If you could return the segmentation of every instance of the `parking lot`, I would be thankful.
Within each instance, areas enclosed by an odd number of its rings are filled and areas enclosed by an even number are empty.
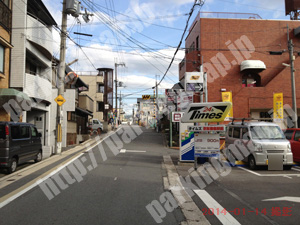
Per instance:
[[[229,175],[223,177],[221,176],[209,185],[203,190],[193,190],[197,194],[192,198],[205,215],[211,224],[298,224],[294,222],[300,220],[299,209],[300,211],[300,191],[299,187],[300,181],[300,166],[294,166],[291,170],[275,171],[268,171],[266,167],[261,167],[257,170],[251,170],[246,166],[233,167]]]

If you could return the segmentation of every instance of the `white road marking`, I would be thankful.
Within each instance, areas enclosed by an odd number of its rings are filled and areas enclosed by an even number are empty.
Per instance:
[[[262,175],[260,174],[255,172],[242,167],[238,167],[238,168],[246,171],[255,175],[260,176]]]
[[[147,151],[135,150],[130,150],[122,149],[121,148],[120,153],[124,153],[128,152],[133,153],[144,153]]]
[[[290,179],[292,179],[292,177],[285,175],[286,176],[282,176]]]
[[[299,171],[300,173],[300,169],[292,168],[292,170]]]
[[[145,153],[147,151],[135,150],[126,150],[126,152],[137,153]]]
[[[193,190],[206,205],[208,209],[212,209],[214,210],[213,213],[223,225],[239,225],[240,223],[227,211],[225,214],[220,212],[224,209],[212,196],[210,194],[204,190]],[[220,213],[217,213],[218,212]]]
[[[238,167],[238,168],[253,174],[257,176],[264,177],[276,177],[280,176],[284,177],[291,176],[295,176],[300,177],[300,174],[261,174],[250,170],[242,167]]]
[[[55,170],[51,172],[51,173],[40,179],[31,185],[23,189],[19,192],[13,195],[0,203],[0,209],[6,205],[13,201],[17,198],[24,194],[49,178],[67,166],[85,154],[84,153],[83,151],[82,153],[72,159],[65,164],[59,167]],[[89,147],[85,152],[87,152],[91,150],[107,138],[113,134],[112,132],[109,136],[107,136],[98,142],[93,146]],[[118,131],[119,129],[114,132],[114,133]]]
[[[300,197],[296,197],[284,196],[286,197],[282,197],[270,199],[261,200],[264,201],[288,201],[293,202],[300,203]]]
[[[117,179],[117,177],[115,177],[114,180],[115,182]]]

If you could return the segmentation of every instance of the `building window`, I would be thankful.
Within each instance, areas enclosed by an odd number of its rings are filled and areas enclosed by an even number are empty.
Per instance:
[[[199,36],[197,36],[196,39],[196,50],[199,51],[200,51],[199,46]]]
[[[75,112],[68,112],[68,121],[76,122],[76,116]]]
[[[97,102],[97,112],[104,112],[104,102]]]
[[[261,85],[261,77],[256,73],[247,73],[249,74],[244,74],[242,77],[242,87],[260,87]]]
[[[267,112],[262,112],[258,113],[260,114],[260,119],[263,119],[261,121],[271,122],[270,121],[270,120],[272,117],[272,113],[270,114]],[[263,120],[264,119],[266,120]]]
[[[30,61],[31,60],[26,60],[26,73],[34,75],[38,74],[37,73],[37,66]]]
[[[5,63],[4,64],[5,60],[5,50],[4,45],[3,47],[0,43],[0,72],[4,74],[4,65]]]
[[[100,93],[104,93],[104,85],[101,83],[97,83],[97,92]]]
[[[8,0],[0,0],[0,23],[4,29],[10,31],[11,27],[12,13],[10,7],[10,1]]]

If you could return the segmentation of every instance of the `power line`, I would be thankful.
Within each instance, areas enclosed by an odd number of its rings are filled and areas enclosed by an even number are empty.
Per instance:
[[[186,32],[188,27],[189,21],[193,13],[196,6],[199,5],[201,10],[201,8],[204,4],[205,0],[204,1],[200,0],[199,4],[198,2],[197,4],[198,0],[195,0],[195,1],[190,11],[188,19],[186,23],[186,25],[180,41],[177,48],[171,61],[167,69],[162,78],[155,86],[160,85],[160,84],[166,76],[166,75],[171,67],[175,58],[176,55],[182,43],[182,41]]]

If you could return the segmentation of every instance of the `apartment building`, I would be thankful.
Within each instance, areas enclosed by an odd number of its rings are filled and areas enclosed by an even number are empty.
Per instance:
[[[12,115],[15,120],[20,121],[20,116],[21,110],[20,110],[19,102],[22,102],[24,99],[27,100],[29,99],[27,95],[13,88],[9,88],[10,84],[10,71],[11,65],[10,61],[11,55],[11,51],[13,47],[12,42],[12,0],[7,0],[5,1],[0,1],[0,13],[1,11],[0,18],[0,121],[10,121]]]
[[[113,69],[109,68],[97,68],[98,72],[81,72],[79,77],[86,83],[89,87],[88,91],[83,91],[82,94],[88,95],[93,101],[93,117],[98,119],[104,123],[104,129],[108,129],[107,127],[109,119],[113,114]]]
[[[50,139],[50,120],[52,120],[50,110],[50,106],[53,101],[52,91],[52,62],[53,50],[52,27],[57,24],[41,0],[30,1],[28,0],[14,0],[12,10],[12,26],[19,29],[13,29],[11,42],[13,46],[11,53],[11,64],[16,66],[11,67],[9,84],[11,88],[17,89],[29,96],[28,108],[23,108],[22,117],[22,121],[31,123],[36,125],[38,130],[42,135],[43,151],[51,152]]]

